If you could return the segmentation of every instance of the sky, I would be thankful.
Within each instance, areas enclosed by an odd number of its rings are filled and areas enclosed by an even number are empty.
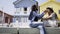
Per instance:
[[[3,10],[4,12],[12,15],[15,10],[13,3],[13,2],[17,0],[0,0],[0,10]]]
[[[16,11],[14,6],[13,3],[13,2],[17,0],[0,0],[0,10],[2,10],[6,13],[13,15],[14,11]],[[40,3],[38,4],[41,4],[47,1],[48,0],[36,0]],[[60,1],[60,0],[57,0],[59,1]]]

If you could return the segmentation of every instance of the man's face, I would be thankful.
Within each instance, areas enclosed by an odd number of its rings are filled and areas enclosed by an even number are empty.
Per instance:
[[[45,10],[49,13],[50,13],[50,10],[48,9]]]
[[[47,13],[49,11],[45,10],[44,12]]]

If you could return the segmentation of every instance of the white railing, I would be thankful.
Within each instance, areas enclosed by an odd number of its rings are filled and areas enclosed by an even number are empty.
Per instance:
[[[29,23],[30,22],[26,23],[18,22],[20,23],[12,23],[8,26],[10,27],[14,27],[25,28],[30,28]]]
[[[25,28],[30,28],[29,24],[31,23],[29,22],[25,22],[27,23],[21,22],[14,22],[9,24],[5,23],[0,23],[0,27],[14,27]],[[40,23],[42,23],[41,21]],[[59,20],[59,22],[60,22],[60,21]]]
[[[0,27],[7,27],[9,25],[6,23],[0,23]]]
[[[9,24],[5,23],[4,24],[0,23],[0,27],[11,27],[18,28],[16,27],[23,28],[30,28],[28,23],[13,23]]]

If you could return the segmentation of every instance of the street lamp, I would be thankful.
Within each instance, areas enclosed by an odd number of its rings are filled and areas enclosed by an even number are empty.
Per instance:
[[[3,10],[2,15],[2,23],[4,23],[4,8],[2,6],[2,12]]]

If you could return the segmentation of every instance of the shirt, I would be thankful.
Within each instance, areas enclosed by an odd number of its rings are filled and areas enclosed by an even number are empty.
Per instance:
[[[44,16],[45,13],[43,12],[42,14],[38,14],[37,11],[33,11],[32,19],[31,22],[33,22],[36,16],[40,19]]]

